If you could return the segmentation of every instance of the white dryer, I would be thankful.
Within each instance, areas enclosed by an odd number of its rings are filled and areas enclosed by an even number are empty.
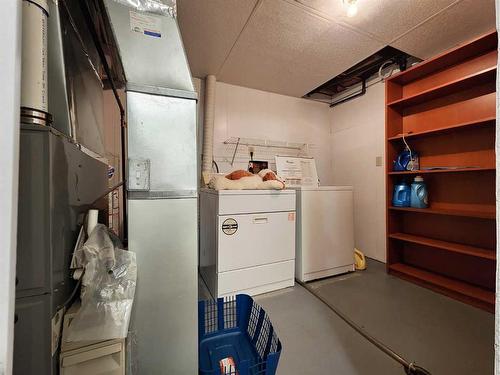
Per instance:
[[[295,209],[296,199],[294,190],[232,190],[216,191],[209,189],[200,189],[200,272],[213,297],[222,297],[240,293],[254,295],[264,293],[294,285],[296,216]]]
[[[319,187],[306,186],[296,188],[297,193],[296,255],[296,278],[304,282],[348,272],[354,271],[354,238],[353,205],[353,190],[351,186],[323,186]]]

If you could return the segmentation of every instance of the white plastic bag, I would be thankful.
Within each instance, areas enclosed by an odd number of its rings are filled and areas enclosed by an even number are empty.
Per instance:
[[[111,237],[106,226],[99,224],[95,228],[82,248],[77,251],[79,262],[85,266],[85,272],[82,280],[81,307],[69,326],[68,341],[105,340],[126,337],[129,325],[135,291],[137,275],[137,270],[135,253],[121,249],[119,244]]]

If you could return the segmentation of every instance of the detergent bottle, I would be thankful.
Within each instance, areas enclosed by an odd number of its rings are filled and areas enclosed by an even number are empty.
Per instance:
[[[411,207],[418,208],[428,208],[428,193],[426,185],[422,177],[417,175],[411,185],[411,196],[410,201]]]
[[[405,182],[404,181],[402,182],[394,185],[393,198],[392,202],[394,207],[409,207],[410,205],[410,199],[411,189],[409,185]]]
[[[412,151],[407,145],[404,150],[399,154],[393,162],[393,171],[402,171],[419,170],[419,157],[417,153]]]

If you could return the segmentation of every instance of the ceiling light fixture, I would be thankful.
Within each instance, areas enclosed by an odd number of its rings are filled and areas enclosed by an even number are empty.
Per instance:
[[[353,17],[357,14],[358,10],[357,5],[357,0],[343,0],[344,5],[347,7],[347,16],[349,17]]]

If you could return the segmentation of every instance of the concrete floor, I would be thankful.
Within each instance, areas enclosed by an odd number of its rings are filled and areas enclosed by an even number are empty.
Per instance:
[[[423,366],[434,375],[450,375],[493,374],[494,344],[494,316],[488,313],[440,295],[428,290],[386,274],[384,264],[369,260],[368,270],[321,280],[309,284],[322,296],[377,338],[409,360]],[[283,345],[278,375],[334,374],[339,375],[404,375],[402,368],[373,346],[347,325],[322,303],[301,286],[297,285],[292,288],[257,296],[256,300],[269,314]],[[200,298],[208,298],[206,290],[201,289]]]

